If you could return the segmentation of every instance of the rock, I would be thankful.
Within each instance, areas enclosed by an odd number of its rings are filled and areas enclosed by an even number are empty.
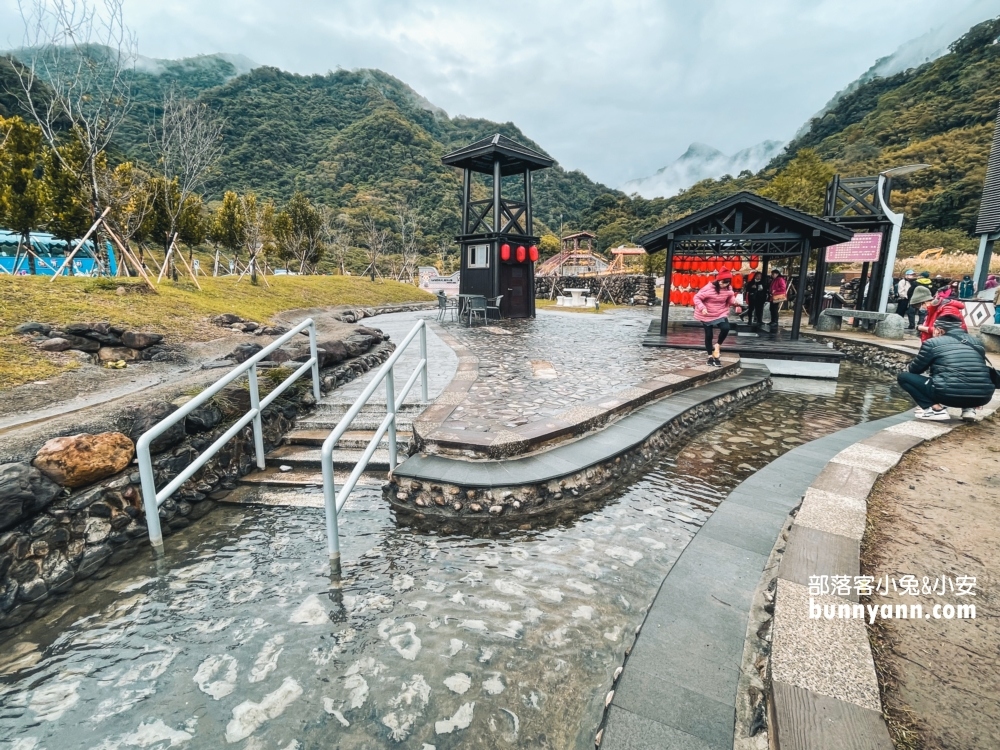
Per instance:
[[[281,336],[288,332],[289,329],[281,326],[266,326],[258,329],[257,333],[264,335],[273,336]]]
[[[185,429],[188,434],[194,434],[209,431],[216,427],[222,420],[223,416],[221,410],[215,405],[211,403],[206,403],[196,409],[185,418]]]
[[[242,363],[254,356],[264,348],[261,345],[253,343],[245,343],[237,346],[226,358],[234,361],[237,363]]]
[[[44,444],[33,460],[34,466],[52,480],[66,487],[78,487],[92,483],[123,470],[129,465],[135,454],[133,442],[124,434],[117,432],[109,432],[96,435],[84,434],[55,438]]]
[[[127,362],[141,360],[141,355],[137,350],[122,346],[102,346],[98,352],[98,361],[102,363],[123,361]]]
[[[39,333],[47,336],[51,331],[52,327],[46,324],[32,321],[17,326],[13,331],[17,334],[22,334]]]
[[[246,332],[251,332],[256,331],[260,326],[256,323],[251,321],[247,321],[243,323],[243,330]]]
[[[135,442],[147,431],[171,414],[177,407],[165,402],[158,401],[142,405],[136,408],[133,414],[131,426],[128,433],[130,438]],[[160,453],[172,447],[185,438],[185,430],[184,419],[171,427],[151,443],[150,448],[151,455]]]
[[[124,346],[136,349],[144,349],[162,342],[163,336],[159,334],[151,333],[144,333],[127,331],[121,336],[121,341]]]
[[[98,570],[110,556],[112,552],[111,546],[105,544],[95,546],[86,548],[77,570],[77,577],[82,579],[88,577]]]
[[[71,334],[67,332],[60,337],[70,342],[70,349],[91,353],[96,353],[101,348],[101,344],[97,340]]]
[[[494,505],[489,507],[489,513],[495,515],[500,515],[503,511],[503,506],[499,505]]]
[[[68,587],[73,580],[75,575],[65,558],[63,554],[57,551],[51,554],[43,563],[42,574],[43,579],[50,592],[58,593]]]
[[[57,337],[44,340],[38,344],[38,348],[43,351],[56,352],[61,352],[72,348],[72,343],[65,338]]]
[[[58,495],[61,491],[60,487],[45,476],[36,468],[24,463],[10,463],[0,465],[0,531],[10,528],[24,518],[34,514],[48,506]]]
[[[283,363],[288,362],[294,359],[295,353],[285,348],[278,348],[269,355],[268,360],[269,361],[277,363]],[[305,358],[308,359],[308,354]]]
[[[210,319],[212,323],[221,326],[229,326],[234,323],[243,322],[243,318],[233,314],[221,314]]]
[[[30,603],[40,601],[48,596],[48,588],[42,578],[36,577],[22,584],[19,593],[19,598],[26,603]]]

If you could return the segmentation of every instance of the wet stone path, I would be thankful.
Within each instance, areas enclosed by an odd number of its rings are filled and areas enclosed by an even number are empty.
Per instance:
[[[591,748],[611,678],[664,575],[722,498],[754,470],[798,443],[857,421],[896,413],[907,406],[899,391],[872,372],[845,365],[841,383],[828,390],[811,383],[780,382],[769,399],[712,427],[661,458],[616,496],[577,515],[494,538],[428,535],[397,526],[375,490],[359,491],[341,518],[344,570],[341,587],[331,587],[326,571],[322,512],[311,508],[220,507],[195,525],[169,538],[167,556],[158,562],[143,556],[71,598],[53,603],[48,614],[0,645],[0,740],[19,750],[237,747],[252,750],[303,750],[307,748]]]
[[[463,401],[443,423],[445,427],[486,431],[494,422],[512,428],[558,416],[595,399],[616,394],[642,381],[705,365],[705,354],[684,350],[660,350],[639,346],[652,315],[644,307],[598,314],[566,313],[540,311],[536,319],[490,321],[490,325],[468,327],[448,321],[441,326],[479,359],[478,378]]]

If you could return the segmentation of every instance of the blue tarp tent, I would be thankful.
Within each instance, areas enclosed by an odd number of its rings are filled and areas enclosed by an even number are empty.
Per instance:
[[[35,274],[53,276],[77,243],[69,243],[59,239],[48,233],[38,232],[30,235],[32,249],[37,257],[35,261]],[[30,265],[28,255],[23,252],[16,258],[20,236],[16,233],[0,227],[0,274],[26,275],[30,273]],[[93,258],[94,244],[89,239],[73,259],[72,267],[64,270],[62,275],[93,275],[96,265]],[[111,245],[107,242],[106,246],[111,274],[117,274],[117,265],[115,253]]]

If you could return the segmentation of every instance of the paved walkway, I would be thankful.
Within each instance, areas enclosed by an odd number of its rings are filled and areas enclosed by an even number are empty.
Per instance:
[[[751,602],[769,555],[790,511],[798,505],[805,491],[833,456],[844,448],[888,426],[913,418],[911,412],[857,425],[796,448],[775,460],[742,483],[723,501],[680,556],[663,583],[651,607],[617,686],[608,712],[601,749],[614,750],[667,747],[682,750],[732,749],[737,688]]]

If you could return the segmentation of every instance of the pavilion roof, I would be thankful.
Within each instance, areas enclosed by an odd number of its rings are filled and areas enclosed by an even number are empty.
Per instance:
[[[494,161],[500,161],[502,175],[507,176],[550,167],[556,162],[549,157],[514,141],[506,136],[495,134],[441,157],[445,165],[455,166],[473,171],[493,175]]]

